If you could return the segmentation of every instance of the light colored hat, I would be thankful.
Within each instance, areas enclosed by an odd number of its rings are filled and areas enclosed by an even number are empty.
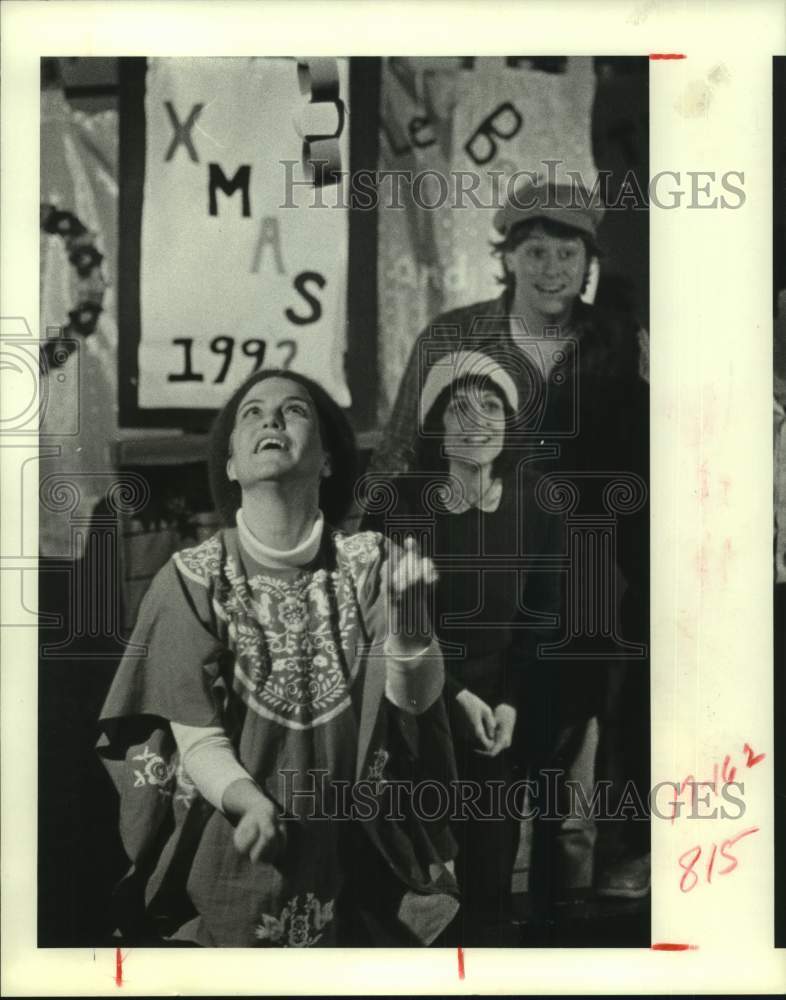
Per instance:
[[[518,409],[518,391],[514,381],[508,372],[493,358],[479,351],[456,351],[439,358],[429,369],[420,397],[419,414],[421,428],[428,414],[441,392],[452,383],[460,379],[468,377],[487,378],[494,382],[504,395],[514,414]]]
[[[606,210],[597,195],[591,194],[581,184],[535,182],[526,177],[508,196],[506,203],[495,213],[494,226],[500,234],[507,235],[514,226],[522,222],[534,219],[546,219],[566,225],[594,237]]]

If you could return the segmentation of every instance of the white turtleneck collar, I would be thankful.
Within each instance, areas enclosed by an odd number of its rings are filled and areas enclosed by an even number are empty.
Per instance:
[[[275,569],[290,569],[305,566],[315,559],[320,547],[324,525],[324,518],[322,512],[318,511],[314,524],[310,532],[291,550],[277,550],[262,543],[251,531],[244,518],[242,508],[237,510],[236,519],[239,540],[242,546],[255,561],[268,568]]]

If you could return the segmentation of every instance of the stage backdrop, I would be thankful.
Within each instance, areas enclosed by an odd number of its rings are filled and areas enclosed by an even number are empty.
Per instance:
[[[560,177],[566,169],[579,171],[590,187],[598,176],[592,156],[591,119],[595,80],[592,58],[389,58],[382,67],[380,169],[403,170],[425,175],[418,191],[399,183],[400,208],[381,196],[378,239],[379,372],[379,423],[385,423],[415,337],[430,319],[447,309],[496,296],[501,288],[495,281],[498,266],[489,255],[494,209],[474,207],[469,197],[454,201],[455,180],[450,180],[448,198],[430,170],[450,179],[462,170],[477,178],[473,196],[483,206],[492,204],[495,184],[501,185],[518,170],[547,173],[549,160],[564,161],[553,168]]]
[[[78,500],[73,519],[88,519],[107,488],[107,473],[113,469],[112,447],[117,433],[117,335],[115,298],[117,249],[117,113],[111,109],[91,116],[72,109],[59,89],[42,92],[41,117],[41,174],[40,319],[41,338],[51,350],[42,361],[41,394],[46,403],[43,407],[39,476],[42,483],[72,483]],[[75,532],[69,519],[45,487],[39,514],[40,553],[45,557],[74,558],[81,556],[85,533]]]
[[[301,160],[303,136],[339,134],[337,144],[345,170],[349,155],[343,108],[349,84],[346,60],[313,60],[299,73],[297,60],[286,58],[148,59],[145,105],[146,133],[145,172],[140,251],[140,322],[138,401],[140,409],[208,409],[221,407],[233,388],[259,366],[290,366],[317,378],[344,405],[351,403],[343,372],[348,228],[347,210],[336,206],[337,187],[305,184]]]

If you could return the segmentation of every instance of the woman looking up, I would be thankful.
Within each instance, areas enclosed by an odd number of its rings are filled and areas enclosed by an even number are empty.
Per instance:
[[[132,940],[184,941],[207,946],[301,946],[362,943],[354,937],[359,909],[371,909],[383,943],[429,943],[456,911],[450,880],[441,863],[451,856],[450,840],[436,827],[415,832],[416,818],[389,824],[383,815],[358,817],[341,790],[357,780],[372,780],[377,791],[396,770],[404,743],[422,738],[428,750],[415,761],[450,776],[451,756],[441,700],[444,667],[420,596],[434,578],[433,566],[411,547],[399,551],[374,534],[345,535],[333,528],[351,504],[355,465],[354,439],[343,412],[318,384],[291,371],[258,372],[235,392],[213,425],[209,463],[214,500],[227,526],[202,544],[176,554],[157,575],[143,604],[132,643],[148,652],[124,658],[102,712],[100,750],[121,794],[120,826],[125,848],[135,867],[126,879],[121,926]],[[356,875],[373,870],[360,896]],[[410,895],[426,897],[426,907],[407,906]],[[405,633],[402,615],[416,626]]]

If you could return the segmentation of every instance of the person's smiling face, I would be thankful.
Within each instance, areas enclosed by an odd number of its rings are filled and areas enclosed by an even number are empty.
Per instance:
[[[443,415],[445,453],[449,460],[460,461],[481,466],[489,465],[501,454],[505,438],[506,416],[504,405],[499,393],[492,388],[469,386],[456,388],[447,405]]]
[[[230,457],[227,463],[227,478],[238,483],[243,490],[258,482],[287,479],[318,481],[320,476],[329,473],[329,458],[322,445],[317,411],[308,391],[296,381],[274,375],[252,385],[238,406],[230,442]]]
[[[580,236],[557,236],[549,234],[537,224],[515,249],[505,252],[504,257],[507,270],[516,278],[515,297],[546,322],[558,322],[567,318],[575,299],[581,294],[588,262],[586,248]]]

